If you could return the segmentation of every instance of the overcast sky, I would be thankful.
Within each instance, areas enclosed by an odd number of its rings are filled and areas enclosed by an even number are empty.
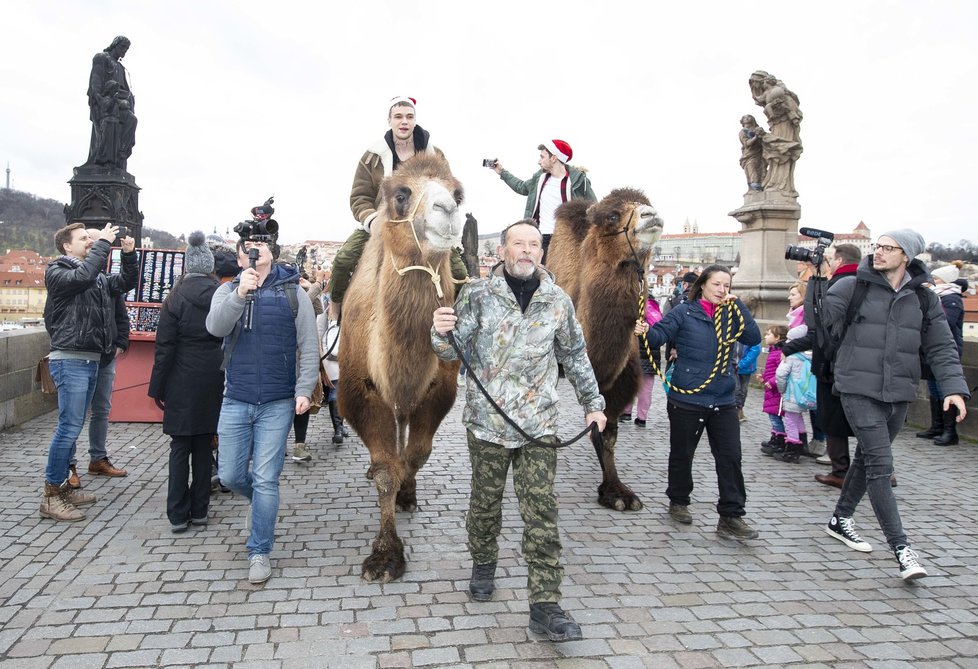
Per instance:
[[[129,70],[139,124],[129,170],[142,188],[140,203],[147,225],[179,234],[197,229],[226,231],[273,193],[284,242],[346,238],[354,226],[348,203],[352,176],[362,152],[386,132],[387,101],[396,94],[416,97],[419,124],[428,129],[467,191],[463,210],[474,213],[484,234],[521,218],[526,199],[510,191],[480,160],[494,156],[524,180],[536,171],[537,145],[546,138],[564,138],[574,149],[572,164],[587,167],[599,198],[620,185],[643,188],[666,221],[665,233],[681,232],[684,219],[697,220],[701,231],[738,231],[728,212],[742,205],[745,184],[737,135],[742,114],[764,115],[753,103],[747,81],[753,70],[764,69],[781,79],[801,100],[803,155],[795,168],[803,225],[848,233],[863,219],[876,235],[895,227],[914,226],[930,241],[978,240],[978,3],[895,1],[798,3],[670,2],[474,2],[361,0],[337,3],[168,1],[162,2],[7,0],[0,8],[4,29],[0,115],[0,169],[10,163],[14,188],[67,202],[72,168],[86,161],[90,130],[86,92],[92,57],[121,33],[133,42],[124,63]]]

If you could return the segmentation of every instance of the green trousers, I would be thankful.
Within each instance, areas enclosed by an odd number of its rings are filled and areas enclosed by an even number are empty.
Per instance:
[[[342,304],[343,298],[366,245],[370,238],[370,234],[358,228],[350,236],[335,256],[332,267],[329,287],[330,299],[338,304]],[[453,250],[451,254],[451,260],[452,276],[457,280],[463,280],[468,277],[468,273],[463,260],[457,251]]]
[[[528,598],[530,603],[559,601],[563,569],[560,564],[561,544],[558,533],[558,509],[554,492],[557,458],[556,449],[532,445],[514,449],[478,439],[469,431],[467,435],[472,472],[470,503],[466,521],[470,554],[477,565],[496,562],[498,554],[498,539],[502,524],[502,503],[509,467],[512,462],[514,486],[524,527],[522,542],[522,553],[528,567]]]

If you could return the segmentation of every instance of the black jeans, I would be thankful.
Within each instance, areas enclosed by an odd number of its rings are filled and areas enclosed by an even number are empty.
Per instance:
[[[191,520],[207,519],[213,466],[212,445],[213,433],[189,436],[172,436],[169,461],[169,474],[167,504],[167,517],[172,525],[180,525]]]
[[[686,404],[679,405],[670,399],[666,405],[670,423],[670,450],[668,468],[668,487],[666,493],[672,503],[683,505],[690,505],[690,495],[693,489],[692,462],[700,438],[705,428],[714,460],[720,497],[716,507],[719,516],[740,517],[745,516],[746,493],[741,464],[741,447],[736,404],[724,407],[701,408]]]

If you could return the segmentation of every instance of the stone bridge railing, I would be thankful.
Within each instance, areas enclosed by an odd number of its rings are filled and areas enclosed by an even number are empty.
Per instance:
[[[30,328],[0,332],[0,430],[5,430],[29,420],[44,413],[57,409],[56,397],[42,394],[39,384],[34,380],[37,361],[49,351],[50,339],[44,328]]]
[[[57,408],[56,398],[43,394],[34,378],[37,361],[48,351],[50,340],[43,327],[5,332],[0,332],[0,430],[5,430]],[[978,386],[978,342],[971,341],[965,343],[963,362],[965,374],[971,388]],[[911,408],[908,421],[915,425],[927,425],[930,420],[926,384],[921,383],[917,400]],[[960,435],[978,441],[978,401],[972,399],[968,404],[969,415],[959,427]],[[758,321],[762,331],[769,324]],[[763,356],[759,363],[763,365]]]

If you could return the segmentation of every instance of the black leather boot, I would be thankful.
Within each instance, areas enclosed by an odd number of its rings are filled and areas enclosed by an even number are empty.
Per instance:
[[[339,415],[335,400],[328,403],[329,411],[334,432],[331,442],[335,445],[341,445],[344,441],[344,436],[342,426],[342,419]]]
[[[942,405],[941,401],[933,398],[929,400],[931,416],[931,424],[929,428],[925,430],[915,433],[918,438],[932,439],[941,435],[944,431],[944,427]]]
[[[953,404],[948,411],[942,412],[943,426],[942,434],[934,440],[934,444],[941,446],[955,445],[959,443],[959,439],[956,429],[956,418],[958,414],[957,408]]]
[[[569,641],[582,639],[581,627],[555,602],[531,603],[529,628],[533,633],[544,634],[552,641]]]
[[[494,590],[494,576],[497,564],[495,561],[487,564],[473,564],[470,580],[469,589],[472,599],[482,602],[490,600]]]

